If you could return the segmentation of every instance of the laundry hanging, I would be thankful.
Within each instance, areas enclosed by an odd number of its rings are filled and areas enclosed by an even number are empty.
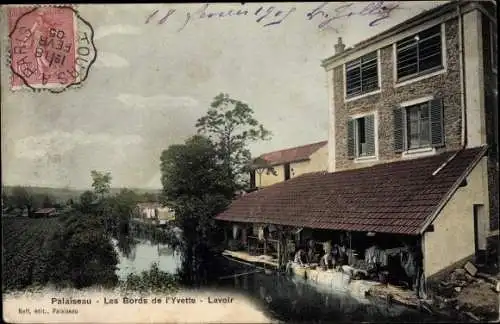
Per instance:
[[[238,236],[238,232],[239,228],[238,225],[234,224],[236,225],[233,225],[233,239],[236,240]]]

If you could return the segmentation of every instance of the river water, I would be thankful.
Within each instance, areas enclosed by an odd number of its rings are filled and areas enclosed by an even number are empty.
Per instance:
[[[220,272],[221,278],[215,284],[211,284],[210,288],[220,289],[225,295],[228,290],[244,295],[271,318],[284,321],[331,322],[357,322],[361,321],[380,322],[394,321],[415,322],[432,322],[445,320],[398,305],[388,305],[384,302],[368,300],[364,298],[352,296],[344,293],[328,291],[305,282],[301,279],[273,274],[255,273],[255,269],[247,266],[237,265],[233,268],[234,261],[227,261],[227,265]],[[153,243],[146,239],[137,239],[124,250],[115,239],[113,243],[119,255],[118,276],[123,279],[130,273],[139,273],[150,268],[152,263],[156,262],[161,270],[174,274],[181,268],[181,254],[175,251],[166,244]],[[237,277],[231,276],[235,274],[245,274]]]

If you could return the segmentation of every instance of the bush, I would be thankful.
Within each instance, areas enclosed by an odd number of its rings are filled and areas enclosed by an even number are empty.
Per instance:
[[[176,291],[178,288],[177,279],[174,275],[160,270],[157,263],[153,263],[150,269],[144,271],[139,275],[133,273],[128,275],[125,281],[121,283],[122,288],[129,291],[151,292],[164,293],[168,293]]]
[[[80,215],[73,215],[66,220],[63,227],[57,232],[47,244],[46,254],[42,256],[45,264],[43,280],[39,276],[37,281],[45,281],[61,286],[69,286],[77,288],[88,287],[94,285],[98,285],[106,287],[112,287],[117,284],[118,279],[115,273],[118,257],[116,252],[110,242],[99,220],[95,218],[87,217]]]

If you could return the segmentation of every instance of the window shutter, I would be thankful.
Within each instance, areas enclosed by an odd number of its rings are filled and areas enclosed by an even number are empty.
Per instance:
[[[366,151],[367,156],[374,156],[375,154],[375,140],[376,142],[375,135],[374,114],[372,114],[365,117],[365,134],[366,138],[367,152]]]
[[[355,120],[351,119],[348,120],[348,125],[347,144],[348,158],[350,159],[354,159],[355,155],[355,147],[354,128],[354,124]]]
[[[435,99],[430,101],[429,108],[430,109],[429,114],[431,122],[431,142],[433,147],[438,147],[444,145],[444,138],[443,115],[443,108],[441,99]]]
[[[404,148],[403,117],[403,109],[399,107],[393,110],[393,124],[394,144],[394,148],[395,152],[403,152]]]

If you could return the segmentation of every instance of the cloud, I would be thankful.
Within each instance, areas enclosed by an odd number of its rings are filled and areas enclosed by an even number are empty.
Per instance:
[[[139,108],[151,108],[155,109],[174,108],[191,107],[195,107],[199,104],[197,100],[190,97],[175,97],[167,95],[158,95],[146,97],[140,95],[130,94],[121,94],[117,96],[117,99],[125,105],[130,107]]]
[[[43,134],[39,136],[31,136],[18,140],[15,144],[15,154],[17,158],[39,159],[45,157],[59,157],[65,153],[70,151],[79,146],[96,144],[100,145],[104,145],[120,152],[128,145],[135,145],[142,142],[142,138],[138,135],[128,135],[120,136],[104,133],[89,134],[81,131],[76,131],[72,133],[54,130],[54,131]]]
[[[108,52],[99,52],[98,57],[96,62],[96,66],[105,67],[121,68],[129,66],[129,62],[127,60],[120,56],[116,54]]]
[[[118,24],[119,25],[111,25],[103,26],[97,29],[95,33],[94,38],[95,40],[103,38],[107,36],[119,34],[124,35],[138,35],[142,33],[141,29],[135,26]]]

